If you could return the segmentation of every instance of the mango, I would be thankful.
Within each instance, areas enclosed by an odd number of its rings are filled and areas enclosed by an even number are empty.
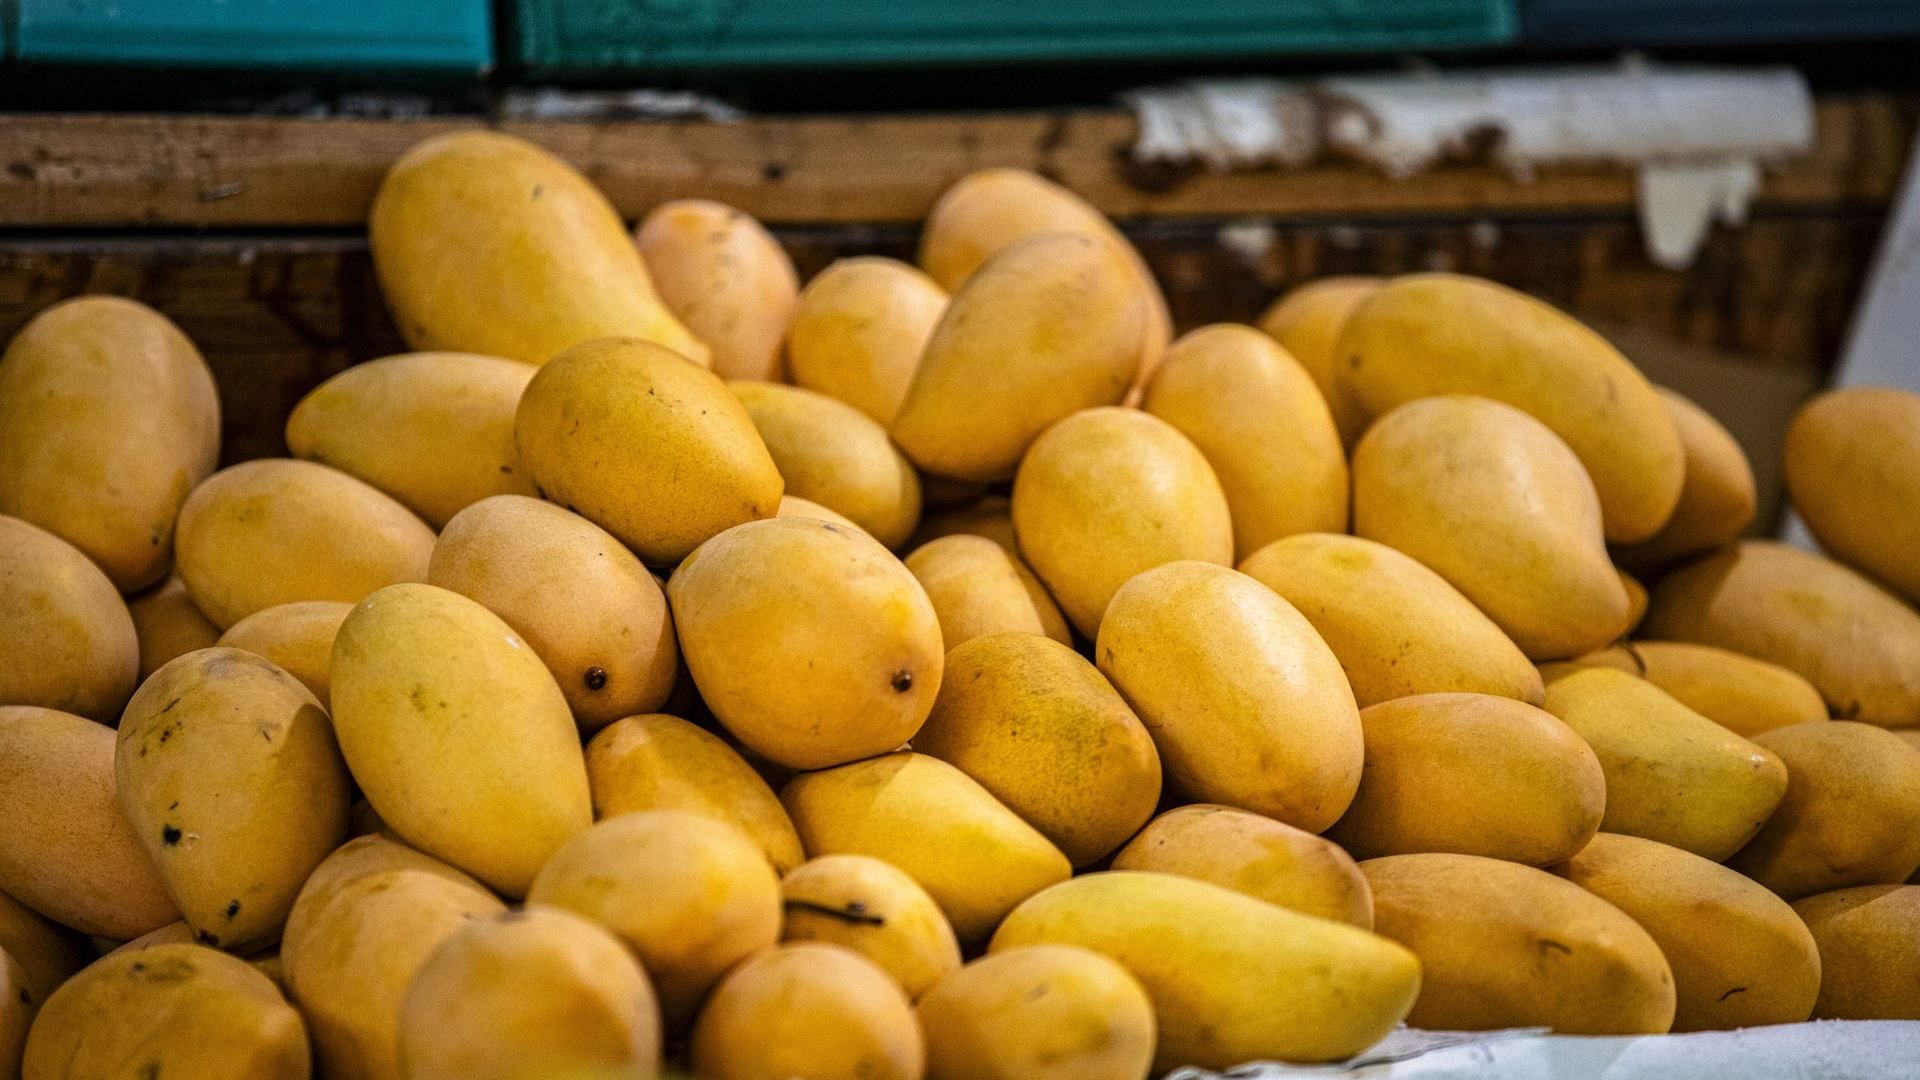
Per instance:
[[[25,970],[0,947],[0,1072],[12,1080],[17,1080],[20,1063],[39,1000],[29,987]]]
[[[794,777],[780,793],[809,855],[860,854],[889,862],[919,883],[937,902],[963,945],[982,943],[1006,914],[1028,896],[1071,876],[1071,864],[1058,848],[963,772],[934,757],[916,753],[896,753]]]
[[[1887,387],[1851,387],[1823,393],[1801,408],[1788,428],[1784,450],[1786,486],[1794,507],[1825,551],[1920,604],[1920,490],[1920,392]]]
[[[1649,595],[1647,589],[1640,581],[1624,571],[1618,571],[1618,578],[1628,600],[1628,617],[1623,636],[1632,634],[1644,619],[1649,605]]]
[[[1607,777],[1603,830],[1660,841],[1715,861],[1724,860],[1754,837],[1782,803],[1790,772],[1776,753],[1740,737],[1688,708],[1649,682],[1609,668],[1575,672],[1548,685],[1545,706],[1590,745]]]
[[[46,918],[4,893],[0,893],[0,948],[20,969],[20,985],[29,992],[28,1005],[36,1009],[58,986],[92,959],[84,938]]]
[[[121,940],[134,937],[179,918],[160,877],[116,802],[114,773],[115,731],[72,714],[31,706],[0,706],[0,817],[22,825],[0,832],[0,890],[58,923],[81,932]]]
[[[1791,780],[1779,809],[1746,847],[1727,864],[1791,901],[1816,893],[1856,886],[1904,882],[1920,869],[1920,751],[1897,735],[1859,723],[1838,721],[1797,725],[1762,733],[1753,740],[1784,762]]]
[[[325,381],[298,402],[287,421],[285,439],[294,457],[339,468],[394,497],[438,530],[464,507],[490,496],[506,494],[534,495],[534,484],[521,464],[514,439],[514,416],[520,397],[537,369],[519,361],[465,353],[437,352],[396,355],[355,365]]]
[[[585,757],[595,816],[601,819],[647,810],[676,810],[699,814],[734,826],[754,840],[778,873],[785,874],[805,859],[791,820],[765,780],[722,739],[680,718],[663,714],[626,717],[602,729],[586,746]]]
[[[943,641],[949,652],[970,640],[990,635],[1013,632],[1045,634],[1049,623],[1043,620],[1039,605],[1043,600],[1060,617],[1050,597],[1030,592],[1020,572],[1018,556],[983,536],[956,533],[927,542],[905,557],[904,563],[926,592],[939,620]]]
[[[656,206],[638,225],[634,240],[658,295],[676,318],[710,350],[710,367],[724,379],[781,379],[781,345],[796,305],[799,283],[793,264],[778,241],[753,217],[731,206],[705,199],[678,199]]]
[[[1802,676],[1818,690],[1835,718],[1891,727],[1920,726],[1920,614],[1866,578],[1827,558],[1779,543],[1746,540],[1673,571],[1655,586],[1644,632],[1649,637],[1717,646],[1786,667]]]
[[[954,764],[1055,844],[1077,866],[1086,866],[1112,853],[1152,817],[1161,789],[1161,761],[1147,729],[1097,669],[1069,647],[1038,634],[1013,632],[975,638],[949,651],[941,691],[924,725],[913,739],[914,750]]]
[[[46,308],[17,333],[0,359],[0,513],[26,520],[66,540],[96,563],[121,592],[135,592],[163,578],[171,558],[174,528],[183,500],[216,467],[220,442],[220,407],[211,373],[191,341],[166,317],[135,300],[87,295]]]
[[[177,535],[178,570],[196,606],[222,629],[268,607],[300,601],[323,600],[351,603],[386,585],[424,580],[435,537],[433,530],[397,501],[344,472],[306,461],[266,459],[245,462],[220,471],[194,490],[181,511]]]
[[[222,633],[193,604],[184,584],[176,574],[147,593],[128,599],[126,605],[135,628],[139,652],[138,682],[143,682],[157,669],[176,657],[195,650],[213,646]]]
[[[1394,1028],[1413,1006],[1422,981],[1421,965],[1409,951],[1381,937],[1349,925],[1307,916],[1201,881],[1161,873],[1114,871],[1080,876],[1034,896],[1010,914],[992,940],[991,953],[1040,944],[1080,946],[1115,959],[1140,981],[1152,1002],[1158,1036],[1153,1068],[1155,1075],[1180,1066],[1220,1069],[1255,1060],[1310,1062],[1341,1060],[1366,1049]]]
[[[307,880],[288,918],[281,948],[286,986],[310,1027],[320,1073],[332,1080],[399,1080],[403,1075],[397,1056],[398,1020],[404,995],[413,977],[439,944],[475,919],[505,910],[499,900],[473,879],[448,866],[377,834],[349,841],[324,861]]]
[[[1361,725],[1351,690],[1336,658],[1300,612],[1257,581],[1230,569],[1197,562],[1175,562],[1138,574],[1117,592],[1101,625],[1095,653],[1099,667],[1150,730],[1174,790],[1186,799],[1221,804],[1261,813],[1310,832],[1322,831],[1345,812],[1360,782],[1364,753]]]
[[[813,278],[799,296],[786,334],[787,369],[794,384],[840,399],[883,425],[890,425],[899,412],[927,342],[948,303],[948,293],[919,269],[890,258],[863,256],[837,260]]]
[[[1676,391],[1655,387],[1680,436],[1685,465],[1684,478],[1679,501],[1665,525],[1649,539],[1616,549],[1616,558],[1627,566],[1651,568],[1734,541],[1753,521],[1756,513],[1756,484],[1752,468],[1742,447],[1717,419]]]
[[[889,549],[905,544],[918,522],[922,498],[919,478],[911,463],[890,443],[885,427],[859,411],[822,393],[773,383],[737,381],[728,385],[746,410],[780,472],[786,491],[841,512]]]
[[[1654,939],[1672,968],[1676,998],[1673,1031],[1724,1030],[1803,1021],[1810,1015],[1822,983],[1822,960],[1806,925],[1782,899],[1734,871],[1669,845],[1631,836],[1602,833],[1570,860],[1549,869],[1628,914]]]
[[[912,1000],[960,966],[961,957],[955,933],[934,899],[908,875],[885,861],[860,855],[846,854],[817,857],[788,873],[781,882],[784,911],[781,941],[819,941],[846,947],[866,957],[892,977]]]
[[[659,709],[671,692],[678,665],[678,651],[664,592],[645,566],[613,536],[582,517],[549,503],[519,495],[500,495],[474,503],[447,522],[428,565],[427,583],[467,596],[501,617],[530,646],[552,674],[582,730],[595,731],[618,718]]]
[[[1037,945],[1008,949],[981,958],[941,980],[916,1006],[927,1038],[928,1080],[1145,1080],[1154,1057],[1155,1029],[1151,1002],[1140,982],[1114,961],[1087,949],[1060,945]]]
[[[1359,537],[1305,532],[1269,544],[1242,561],[1239,569],[1279,594],[1303,614],[1339,659],[1361,708],[1416,694],[1451,692],[1490,694],[1538,705],[1545,695],[1539,673],[1506,634],[1442,577],[1395,549]]]
[[[775,517],[796,517],[829,522],[854,531],[865,532],[855,522],[843,515],[818,503],[792,495],[782,494]]]
[[[100,959],[66,983],[43,1005],[27,1042],[21,1073],[23,1080],[54,1080],[67,1077],[186,1076],[208,1080],[304,1080],[311,1075],[311,1052],[305,1024],[271,981],[240,959],[194,944],[168,944]]]
[[[122,944],[105,955],[111,956],[124,951],[135,951],[170,944],[205,944],[198,941],[196,932],[185,920],[168,924]],[[276,941],[274,945],[253,952],[242,957],[253,968],[269,978],[281,991],[285,989]]]
[[[1425,985],[1407,1020],[1411,1026],[1436,1030],[1486,1030],[1540,1025],[1566,1035],[1664,1034],[1675,1016],[1676,994],[1672,970],[1656,941],[1621,909],[1567,881],[1532,867],[1473,855],[1432,853],[1390,856],[1360,863],[1373,891],[1377,931],[1418,955]]]
[[[701,547],[673,573],[667,590],[685,661],[705,702],[727,730],[756,752],[789,768],[821,768],[893,750],[912,737],[930,710],[941,683],[943,651],[936,614],[918,582],[900,562],[871,538],[819,521],[788,517],[732,528]]]
[[[1369,418],[1338,377],[1338,338],[1353,310],[1386,283],[1384,278],[1356,275],[1337,275],[1307,281],[1287,291],[1268,307],[1257,322],[1260,329],[1275,338],[1307,371],[1323,395],[1344,446],[1351,448],[1363,433]]]
[[[334,643],[331,670],[332,717],[342,752],[365,796],[391,828],[430,855],[447,860],[508,896],[523,896],[537,871],[565,841],[591,824],[590,797],[582,753],[565,699],[544,664],[502,620],[466,597],[430,585],[404,584],[379,590],[360,603],[342,625]]]
[[[412,1080],[519,1080],[539,1076],[600,1075],[642,1078],[658,1074],[661,1049],[659,1010],[646,975],[618,938],[599,926],[563,910],[535,905],[521,911],[500,913],[472,921],[437,946],[411,982],[399,1011],[398,1054],[403,1072]]]
[[[1603,545],[1599,502],[1580,460],[1552,430],[1522,411],[1486,398],[1451,395],[1421,398],[1376,420],[1354,452],[1354,534],[1391,546],[1436,571],[1490,617],[1528,657],[1540,661],[1582,655],[1623,635],[1629,618],[1628,598]]]
[[[1354,308],[1338,342],[1338,378],[1368,415],[1376,419],[1413,400],[1440,395],[1467,394],[1496,399],[1533,417],[1565,441],[1589,475],[1604,517],[1606,540],[1627,544],[1652,537],[1673,514],[1685,481],[1685,458],[1681,440],[1666,406],[1640,371],[1597,333],[1554,307],[1491,281],[1461,275],[1430,273],[1395,278]]]
[[[1346,531],[1350,475],[1340,438],[1324,399],[1303,367],[1272,339],[1248,326],[1217,324],[1189,332],[1171,344],[1147,389],[1141,407],[1176,427],[1200,449],[1219,480],[1231,512],[1237,558],[1245,558],[1275,540],[1300,533]]]
[[[1136,410],[1109,408],[1080,412],[1047,429],[1022,461],[1013,489],[1012,517],[1021,552],[1079,632],[1093,638],[1114,592],[1140,571],[1182,559],[1228,565],[1233,559],[1233,535],[1229,507],[1216,476],[1199,450],[1170,424]]]
[[[719,379],[661,346],[628,338],[591,341],[569,350],[541,369],[523,394],[514,425],[522,459],[543,496],[605,528],[652,565],[672,566],[707,539],[731,526],[774,515],[782,492],[781,477],[745,410]]]
[[[1084,234],[1046,233],[1021,240],[998,252],[955,293],[930,338],[889,433],[911,460],[927,472],[968,480],[994,481],[1010,475],[1036,437],[1053,423],[1079,410],[1122,402],[1138,368],[1148,312],[1134,269],[1114,246]]]
[[[528,895],[529,903],[554,905],[590,919],[612,930],[639,957],[657,992],[666,1030],[684,1031],[706,991],[735,963],[779,940],[782,907],[779,883],[772,867],[746,833],[707,817],[673,809],[624,814],[601,822],[564,845],[541,870]]]
[[[762,952],[737,965],[716,988],[702,1010],[691,1037],[691,1062],[697,1075],[715,1080],[778,1080],[801,1076],[823,1080],[918,1080],[923,1075],[926,1047],[906,994],[877,965],[849,949],[821,942],[796,942]]]
[[[1806,925],[1818,947],[1820,964],[1819,993],[1811,1014],[1817,1019],[1920,1019],[1920,886],[1888,884],[1855,887],[1822,893],[1799,901],[1793,908]]]
[[[1693,710],[1743,737],[1795,724],[1828,720],[1827,706],[1818,693],[1804,678],[1781,666],[1716,647],[1683,642],[1637,641],[1628,646],[1611,647],[1556,667],[1609,666],[1641,676]]]
[[[68,711],[105,722],[114,721],[137,682],[140,643],[130,614],[109,579],[79,551],[54,535],[17,518],[0,516],[0,702]]]
[[[218,646],[239,649],[263,656],[304,684],[324,706],[330,699],[332,646],[339,629],[355,605],[337,601],[305,601],[267,607],[236,622],[218,637]]]
[[[1359,713],[1365,737],[1365,771],[1352,805],[1327,835],[1358,858],[1427,852],[1471,854],[1538,866],[1561,861],[1580,851],[1596,833],[1609,806],[1609,782],[1601,761],[1578,733],[1544,710],[1511,699],[1479,694],[1449,693],[1410,696],[1372,706]]]
[[[390,168],[375,195],[368,222],[369,242],[381,287],[403,338],[413,350],[470,352],[541,364],[576,344],[597,338],[632,337],[656,342],[706,367],[709,352],[661,302],[639,253],[614,208],[584,176],[540,146],[495,131],[465,130],[431,138],[413,147]]]
[[[1212,804],[1193,804],[1161,813],[1113,857],[1112,869],[1171,874],[1208,882],[1305,914],[1371,929],[1373,918],[1370,892],[1352,857],[1331,841],[1258,814]]]

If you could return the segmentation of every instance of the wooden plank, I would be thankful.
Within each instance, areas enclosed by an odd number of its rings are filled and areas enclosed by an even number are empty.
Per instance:
[[[507,123],[496,126],[546,145],[585,170],[630,219],[669,198],[697,195],[728,201],[769,222],[917,222],[940,192],[965,173],[991,164],[1027,167],[1055,177],[1115,217],[1420,215],[1622,213],[1633,204],[1633,177],[1621,168],[1546,169],[1527,182],[1490,167],[1454,165],[1395,182],[1364,166],[1332,163],[1305,169],[1215,173],[1140,169],[1126,156],[1135,130],[1131,115],[1118,109],[971,115],[759,118],[738,122]],[[479,125],[479,120],[262,119],[231,116],[27,115],[0,121],[0,226],[56,229],[143,226],[240,227],[358,227],[385,168],[422,138]],[[1760,195],[1759,210],[1886,203],[1894,189],[1920,106],[1912,98],[1849,94],[1820,101],[1816,150],[1770,175]]]

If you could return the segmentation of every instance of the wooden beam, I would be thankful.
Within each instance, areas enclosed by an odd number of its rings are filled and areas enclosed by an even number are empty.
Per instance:
[[[689,122],[504,123],[495,126],[546,145],[587,172],[630,219],[669,198],[697,195],[725,200],[769,222],[917,222],[940,192],[968,171],[992,165],[1020,165],[1057,178],[1115,217],[1428,215],[1453,217],[1518,213],[1624,213],[1632,207],[1633,176],[1618,168],[1547,169],[1528,182],[1487,166],[1448,166],[1399,182],[1363,166],[1332,163],[1305,169],[1223,173],[1141,170],[1127,159],[1135,122],[1124,110],[1083,110],[934,116],[759,118],[733,123]],[[481,124],[478,120],[269,119],[237,117],[26,114],[0,120],[0,226],[56,229],[145,227],[349,227],[361,225],[382,174],[395,158],[423,138]],[[1886,204],[1895,189],[1920,105],[1910,98],[1858,94],[1820,101],[1816,150],[1770,175],[1759,197],[1760,210]]]

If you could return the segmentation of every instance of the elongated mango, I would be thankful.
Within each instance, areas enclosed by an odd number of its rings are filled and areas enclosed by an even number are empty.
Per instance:
[[[1825,393],[1801,409],[1788,429],[1784,451],[1786,485],[1793,504],[1823,548],[1836,558],[1885,583],[1911,600],[1920,603],[1920,500],[1920,393],[1894,388],[1856,387]]]
[[[1308,281],[1284,293],[1259,317],[1259,328],[1279,341],[1307,370],[1323,394],[1345,447],[1352,447],[1363,434],[1368,418],[1338,376],[1338,339],[1354,309],[1386,283],[1384,278],[1358,275],[1337,275]]]
[[[1371,894],[1352,857],[1334,842],[1262,815],[1214,804],[1190,804],[1161,813],[1113,857],[1112,868],[1174,874],[1212,883],[1301,913],[1372,929]]]
[[[734,381],[728,386],[745,408],[780,473],[787,493],[811,500],[846,516],[888,548],[899,548],[912,533],[919,520],[922,501],[921,483],[915,469],[889,440],[885,428],[853,407],[818,392],[768,382]]]
[[[116,719],[135,686],[139,667],[139,641],[129,610],[105,574],[79,550],[50,533],[17,518],[0,516],[0,702],[74,712],[105,723]]]
[[[1685,476],[1679,500],[1665,526],[1646,540],[1619,548],[1615,555],[1622,564],[1638,568],[1657,567],[1676,558],[1704,551],[1732,541],[1753,521],[1756,511],[1756,486],[1752,467],[1739,443],[1716,418],[1677,392],[1658,386],[1658,392],[1679,433],[1685,461]]]
[[[787,368],[795,384],[845,401],[883,425],[890,425],[900,410],[925,346],[948,303],[947,292],[919,269],[892,259],[864,256],[838,260],[816,275],[801,293],[787,331]]]
[[[711,200],[679,199],[656,206],[638,226],[634,239],[658,296],[691,334],[709,348],[711,369],[725,379],[780,379],[782,372],[781,344],[795,306],[799,285],[793,264],[777,240],[761,224],[743,211]]]

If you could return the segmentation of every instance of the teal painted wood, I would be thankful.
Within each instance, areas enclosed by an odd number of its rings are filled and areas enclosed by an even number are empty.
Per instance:
[[[513,0],[517,13],[516,59],[537,70],[552,72],[811,66],[852,64],[897,66],[948,63],[1267,55],[1451,49],[1505,44],[1513,39],[1518,19],[1510,0]]]
[[[1524,40],[1531,45],[1570,47],[1705,46],[1862,41],[1886,36],[1920,37],[1920,0],[1521,0]]]
[[[493,66],[492,18],[489,0],[12,0],[18,11],[14,56],[23,61],[110,65],[146,65],[240,69],[296,69],[481,73]]]

